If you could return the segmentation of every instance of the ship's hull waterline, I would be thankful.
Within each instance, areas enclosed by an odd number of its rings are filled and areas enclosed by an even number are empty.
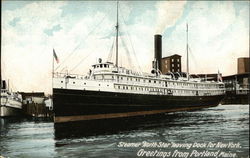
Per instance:
[[[22,110],[20,109],[7,106],[0,106],[0,117],[7,117],[14,116],[18,116],[22,115]]]
[[[115,119],[116,118],[124,118],[142,116],[152,115],[166,113],[171,112],[192,110],[210,107],[213,106],[217,106],[224,97],[224,95],[212,96],[182,96],[160,95],[137,94],[125,93],[121,93],[98,91],[77,90],[61,89],[53,88],[53,103],[55,114],[54,122],[57,123],[75,122],[82,121]]]

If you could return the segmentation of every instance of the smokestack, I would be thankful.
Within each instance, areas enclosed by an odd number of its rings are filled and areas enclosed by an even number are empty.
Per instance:
[[[156,62],[155,65],[155,67],[153,68],[158,69],[161,71],[162,71],[161,61],[162,57],[162,36],[160,34],[156,34],[155,36],[154,34],[154,45],[155,53],[155,57],[154,57]]]

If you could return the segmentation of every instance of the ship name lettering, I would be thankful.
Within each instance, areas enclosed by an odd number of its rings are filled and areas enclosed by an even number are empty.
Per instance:
[[[171,143],[161,142],[159,142],[157,147],[162,148],[166,148],[170,147]]]
[[[157,147],[157,143],[155,142],[151,142],[143,141],[142,143],[142,147]]]

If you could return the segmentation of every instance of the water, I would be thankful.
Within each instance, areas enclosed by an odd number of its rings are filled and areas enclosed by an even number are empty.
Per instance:
[[[138,129],[126,131],[117,131],[117,133],[103,135],[63,139],[57,140],[54,135],[54,126],[53,122],[43,121],[36,121],[24,119],[4,118],[0,118],[0,156],[7,157],[39,157],[43,158],[50,157],[94,157],[111,158],[122,157],[126,158],[133,157],[150,157],[150,154],[143,153],[142,151],[158,152],[162,152],[162,154],[151,155],[151,157],[216,157],[214,156],[206,156],[191,154],[195,150],[199,152],[207,151],[212,152],[218,151],[228,153],[228,155],[221,155],[218,157],[249,157],[249,105],[219,105],[219,106],[197,111],[172,113],[168,114],[165,119],[150,122],[140,125]],[[166,147],[156,147],[153,143],[161,144],[159,143],[178,143],[183,145],[187,144],[202,143],[208,144],[209,142],[217,144],[219,142],[226,144],[232,141],[235,145],[239,142],[240,146],[230,148],[206,147],[196,148],[178,147],[174,148]],[[138,147],[120,147],[127,143],[133,143],[142,144]],[[140,147],[145,142],[151,143],[151,147]],[[174,155],[175,149],[179,152],[183,152],[183,154]],[[171,152],[169,156],[163,154],[164,153]]]

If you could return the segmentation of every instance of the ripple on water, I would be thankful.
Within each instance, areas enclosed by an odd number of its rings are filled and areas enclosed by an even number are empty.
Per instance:
[[[155,121],[151,120],[145,124],[141,124],[137,130],[123,131],[112,134],[101,135],[76,138],[72,138],[57,140],[54,139],[54,125],[50,122],[38,122],[27,120],[21,120],[1,119],[0,148],[0,153],[6,157],[78,157],[101,157],[105,158],[120,157],[135,157],[138,148],[120,148],[116,146],[120,141],[127,142],[140,142],[144,141],[153,142],[175,142],[179,143],[206,142],[239,142],[242,144],[242,148],[233,150],[243,157],[249,154],[249,105],[220,105],[220,106],[199,110],[187,112],[169,113],[163,119]]]

